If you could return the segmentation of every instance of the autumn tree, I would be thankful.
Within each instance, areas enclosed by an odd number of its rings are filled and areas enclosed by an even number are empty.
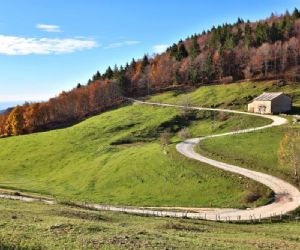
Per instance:
[[[19,135],[23,133],[24,125],[23,110],[21,106],[16,106],[10,113],[6,122],[6,130],[7,134]]]
[[[6,114],[2,114],[1,116],[0,114],[0,136],[4,136],[6,133],[6,124],[7,116]]]

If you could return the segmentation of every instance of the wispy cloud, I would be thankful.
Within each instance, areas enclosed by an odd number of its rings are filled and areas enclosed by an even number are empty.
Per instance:
[[[128,40],[126,41],[114,43],[109,44],[109,45],[103,48],[108,49],[118,48],[126,46],[130,46],[135,45],[140,43],[140,41],[130,40]]]
[[[61,28],[59,28],[61,27],[57,25],[43,24],[38,24],[37,23],[36,28],[42,30],[42,31],[51,32],[62,32]]]
[[[58,54],[69,53],[74,52],[79,50],[90,49],[98,46],[94,40],[81,39],[69,38],[62,39],[56,38],[57,39],[43,38],[30,38],[14,36],[10,36],[0,35],[0,54],[9,55],[18,55],[41,54]]]
[[[153,48],[154,53],[162,53],[166,51],[166,49],[170,46],[166,44],[157,44],[159,45],[155,45],[151,48]]]
[[[2,109],[1,106],[4,106],[4,104],[11,103],[17,104],[22,104],[26,101],[30,102],[33,101],[43,101],[47,100],[52,97],[56,95],[54,94],[50,95],[52,94],[38,93],[25,93],[21,94],[0,94],[0,110]],[[15,106],[10,104],[5,107],[11,106]]]

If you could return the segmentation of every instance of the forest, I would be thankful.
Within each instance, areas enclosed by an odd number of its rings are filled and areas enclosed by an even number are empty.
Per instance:
[[[170,46],[164,53],[151,56],[147,55],[140,59],[134,59],[125,65],[109,67],[102,74],[98,71],[84,84],[79,84],[69,92],[64,92],[46,102],[28,103],[6,111],[0,115],[0,136],[18,135],[57,128],[68,125],[81,120],[88,116],[96,114],[117,106],[123,102],[123,96],[142,96],[176,87],[197,86],[212,84],[224,84],[236,81],[249,80],[282,79],[293,81],[300,81],[300,12],[296,7],[293,12],[280,15],[273,14],[267,19],[254,22],[246,21],[240,18],[233,24],[222,24],[200,34],[195,34]]]

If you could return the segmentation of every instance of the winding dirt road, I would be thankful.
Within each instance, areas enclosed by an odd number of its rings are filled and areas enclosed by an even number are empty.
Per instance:
[[[187,107],[179,105],[154,103],[152,102],[145,102],[132,99],[131,100],[138,103],[147,105],[168,107],[185,108],[196,110],[206,110],[241,114],[246,115],[257,116],[267,118],[272,120],[272,123],[264,126],[220,134],[207,136],[206,137],[189,139],[176,145],[177,151],[189,158],[194,159],[218,168],[227,171],[242,175],[265,185],[274,191],[275,199],[273,203],[263,206],[246,210],[236,209],[222,209],[218,208],[214,209],[201,209],[200,216],[204,217],[209,220],[245,220],[261,218],[267,218],[271,216],[285,214],[296,209],[300,206],[300,193],[297,188],[285,181],[273,176],[259,172],[247,169],[237,166],[217,161],[206,157],[195,152],[194,147],[202,141],[211,138],[252,132],[286,124],[287,120],[281,117],[272,115],[264,115],[239,111],[223,109],[206,108],[196,107]],[[188,217],[195,218],[195,214],[188,214]]]
[[[218,168],[247,177],[265,185],[274,191],[275,195],[275,199],[273,203],[260,207],[244,210],[240,209],[216,208],[183,208],[179,207],[175,208],[163,208],[155,207],[151,208],[133,207],[126,207],[105,205],[80,203],[75,204],[88,208],[93,208],[99,210],[103,210],[129,213],[134,214],[140,214],[165,217],[181,217],[199,219],[227,221],[252,220],[267,218],[284,214],[294,210],[300,206],[300,193],[297,188],[285,181],[270,175],[221,162],[205,157],[194,151],[195,146],[202,141],[209,138],[218,137],[251,132],[285,124],[288,123],[286,119],[278,116],[270,115],[263,115],[244,112],[240,111],[221,109],[194,107],[187,107],[179,105],[155,103],[153,102],[146,102],[128,98],[128,100],[141,104],[147,105],[167,107],[186,108],[196,110],[201,110],[220,111],[230,113],[235,113],[254,116],[264,117],[273,120],[271,124],[260,127],[252,128],[199,138],[195,138],[187,140],[176,145],[177,151],[189,158],[194,159]],[[0,194],[0,198],[28,201],[40,201],[49,204],[55,204],[54,200],[41,199],[31,198],[20,196]]]

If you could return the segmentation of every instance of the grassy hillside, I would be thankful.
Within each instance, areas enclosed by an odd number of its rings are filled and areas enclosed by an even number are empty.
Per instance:
[[[227,84],[223,85],[211,86],[205,86],[197,89],[188,93],[183,93],[180,91],[170,91],[163,94],[157,95],[150,98],[151,101],[162,102],[174,103],[179,104],[186,103],[187,99],[192,105],[196,105],[206,107],[226,107],[232,109],[238,109],[247,110],[247,104],[255,97],[259,95],[264,92],[283,92],[293,97],[293,106],[300,107],[300,83],[288,83],[284,85],[275,81],[269,81],[267,82],[248,82]]]
[[[275,175],[281,178],[285,179],[294,184],[293,170],[279,166],[277,154],[280,142],[286,128],[274,128],[249,134],[245,134],[227,137],[214,138],[205,141],[199,146],[198,151],[208,156],[219,160],[253,169]],[[172,91],[159,95],[154,96],[149,99],[152,101],[182,104],[189,102],[193,105],[208,107],[226,107],[232,109],[237,109],[246,110],[248,102],[263,92],[283,92],[289,95],[293,98],[293,113],[300,113],[300,84],[291,82],[283,85],[275,81],[270,81],[266,82],[247,82],[213,86],[208,86],[197,89],[189,93],[182,93],[179,91]]]
[[[252,192],[258,192],[265,195],[256,203],[260,204],[266,201],[267,189],[249,180],[237,178],[233,175],[185,158],[175,151],[176,133],[182,126],[189,126],[192,135],[197,136],[234,130],[240,127],[258,126],[270,122],[260,118],[253,118],[231,115],[222,120],[218,120],[218,115],[211,112],[200,112],[185,114],[174,108],[162,108],[138,105],[129,105],[91,118],[75,126],[69,128],[47,132],[8,138],[0,139],[0,186],[53,195],[61,199],[84,200],[102,203],[136,205],[190,206],[239,207],[247,205],[247,195]],[[159,142],[159,133],[166,130],[171,131],[173,144],[168,147],[168,154],[164,154]]]
[[[215,138],[204,141],[198,146],[198,151],[210,157],[218,159],[222,161],[231,163],[271,174],[287,180],[296,185],[300,184],[295,183],[294,174],[294,170],[290,167],[284,167],[279,164],[278,159],[278,153],[280,142],[283,137],[285,131],[284,127],[273,128],[249,134],[243,134],[221,138]],[[300,129],[296,127],[293,129]]]
[[[257,224],[234,224],[210,222],[195,220],[145,217],[107,212],[97,212],[58,205],[50,206],[42,204],[25,203],[17,201],[0,200],[1,218],[0,223],[0,249],[99,249],[242,249],[300,249],[300,223],[292,222]]]

